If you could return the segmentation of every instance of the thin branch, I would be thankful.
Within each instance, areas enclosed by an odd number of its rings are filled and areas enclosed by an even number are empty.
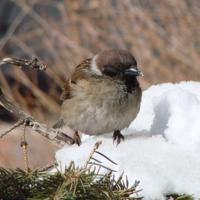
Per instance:
[[[62,147],[66,144],[70,144],[74,141],[73,140],[70,136],[54,129],[50,126],[48,126],[44,124],[39,123],[35,118],[28,114],[22,111],[8,100],[9,99],[6,99],[0,87],[0,105],[2,106],[11,113],[13,113],[19,120],[16,124],[12,126],[9,130],[2,134],[0,137],[1,138],[12,130],[24,123],[26,119],[27,121],[27,126],[28,126],[45,137],[53,141],[56,146]],[[4,58],[4,59],[0,61],[0,65],[7,64],[12,64],[17,66],[21,66],[23,65],[28,66],[32,69],[34,68],[38,68],[41,70],[45,70],[47,66],[43,63],[38,61],[37,58],[33,57],[29,60],[14,58]]]
[[[85,170],[88,164],[94,153],[97,148],[98,150],[98,148],[102,143],[102,141],[98,141],[98,143],[97,141],[92,151],[85,164],[82,170],[83,172]]]
[[[21,144],[23,148],[24,158],[25,168],[27,176],[28,176],[29,171],[28,170],[28,163],[27,148],[27,143],[25,137],[25,132],[28,120],[26,118],[24,121],[22,133]]]
[[[1,86],[0,89],[0,105],[2,106],[10,112],[12,113],[19,118],[21,118],[23,115],[20,110],[19,108],[14,105],[8,100],[6,99],[1,89]]]
[[[23,124],[24,120],[20,118],[20,120],[12,126],[9,130],[5,131],[1,136],[0,134],[0,138],[1,138],[6,135],[6,134],[10,132],[18,127]]]
[[[38,172],[42,172],[47,170],[55,166],[56,165],[58,165],[57,161],[55,161],[45,166],[40,168],[38,171]]]
[[[0,65],[6,64],[10,64],[18,66],[24,66],[22,65],[28,66],[32,69],[37,68],[43,71],[45,71],[47,67],[45,63],[38,61],[38,59],[33,56],[32,57],[30,60],[15,58],[5,58],[0,61]]]

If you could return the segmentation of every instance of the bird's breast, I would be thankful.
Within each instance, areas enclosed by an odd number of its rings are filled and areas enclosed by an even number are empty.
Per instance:
[[[75,130],[79,130],[87,134],[92,135],[97,135],[111,132],[117,130],[121,130],[129,126],[132,121],[134,120],[138,113],[140,108],[141,94],[141,88],[134,88],[131,93],[127,93],[125,89],[126,86],[123,83],[117,82],[116,83],[99,81],[91,83],[85,80],[80,80],[77,84],[73,86],[72,95],[73,93],[73,98],[65,100],[62,105],[61,112],[62,117],[65,121],[68,126]]]

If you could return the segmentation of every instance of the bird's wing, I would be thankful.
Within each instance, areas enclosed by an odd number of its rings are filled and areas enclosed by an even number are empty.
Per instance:
[[[92,59],[90,58],[88,59],[87,59],[83,61],[77,66],[75,70],[71,76],[66,82],[63,88],[63,91],[60,98],[61,98],[61,100],[69,99],[73,97],[72,96],[71,92],[73,89],[73,84],[76,84],[77,80],[86,79],[89,75],[89,74],[85,72],[89,71],[86,69],[89,69],[91,62]]]

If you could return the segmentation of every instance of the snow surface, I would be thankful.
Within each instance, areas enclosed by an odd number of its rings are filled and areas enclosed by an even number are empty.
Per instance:
[[[129,186],[134,184],[135,180],[141,180],[137,189],[143,189],[143,191],[139,192],[139,196],[144,196],[144,199],[165,199],[165,195],[173,193],[184,194],[195,194],[194,198],[200,198],[200,82],[182,82],[178,84],[167,83],[150,87],[149,89],[143,92],[141,107],[140,112],[135,120],[128,129],[123,130],[122,133],[125,137],[125,141],[123,141],[117,146],[113,142],[112,133],[106,134],[99,136],[93,136],[83,135],[82,140],[83,142],[79,148],[77,145],[70,146],[66,146],[62,149],[56,152],[56,158],[58,162],[62,164],[62,169],[73,159],[76,165],[83,166],[97,141],[102,141],[102,145],[97,149],[119,165],[114,165],[103,157],[97,154],[94,155],[95,158],[102,161],[105,166],[117,171],[115,177],[117,178],[124,170],[124,177],[128,175]],[[106,173],[106,170],[102,170],[101,173]]]

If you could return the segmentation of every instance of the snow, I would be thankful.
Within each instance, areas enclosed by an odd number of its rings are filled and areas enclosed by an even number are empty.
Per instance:
[[[200,82],[182,82],[178,84],[167,83],[150,87],[149,89],[143,92],[141,107],[140,112],[137,117],[132,123],[129,128],[122,131],[122,133],[125,137],[125,141],[123,141],[117,146],[113,142],[112,133],[106,134],[99,136],[93,136],[83,135],[82,140],[83,142],[79,148],[77,145],[70,146],[66,146],[62,149],[56,152],[56,158],[58,162],[62,164],[62,169],[73,159],[76,165],[83,166],[97,141],[103,141],[98,150],[105,155],[118,164],[116,166],[103,157],[97,154],[94,155],[95,158],[102,161],[102,164],[116,171],[116,179],[124,170],[124,177],[128,175],[129,186],[134,184],[135,180],[141,180],[137,189],[143,189],[143,191],[139,192],[139,196],[144,196],[145,200],[154,199],[165,199],[165,195],[173,193],[184,194],[194,194],[194,198],[200,198]],[[102,168],[102,173],[107,173]]]

